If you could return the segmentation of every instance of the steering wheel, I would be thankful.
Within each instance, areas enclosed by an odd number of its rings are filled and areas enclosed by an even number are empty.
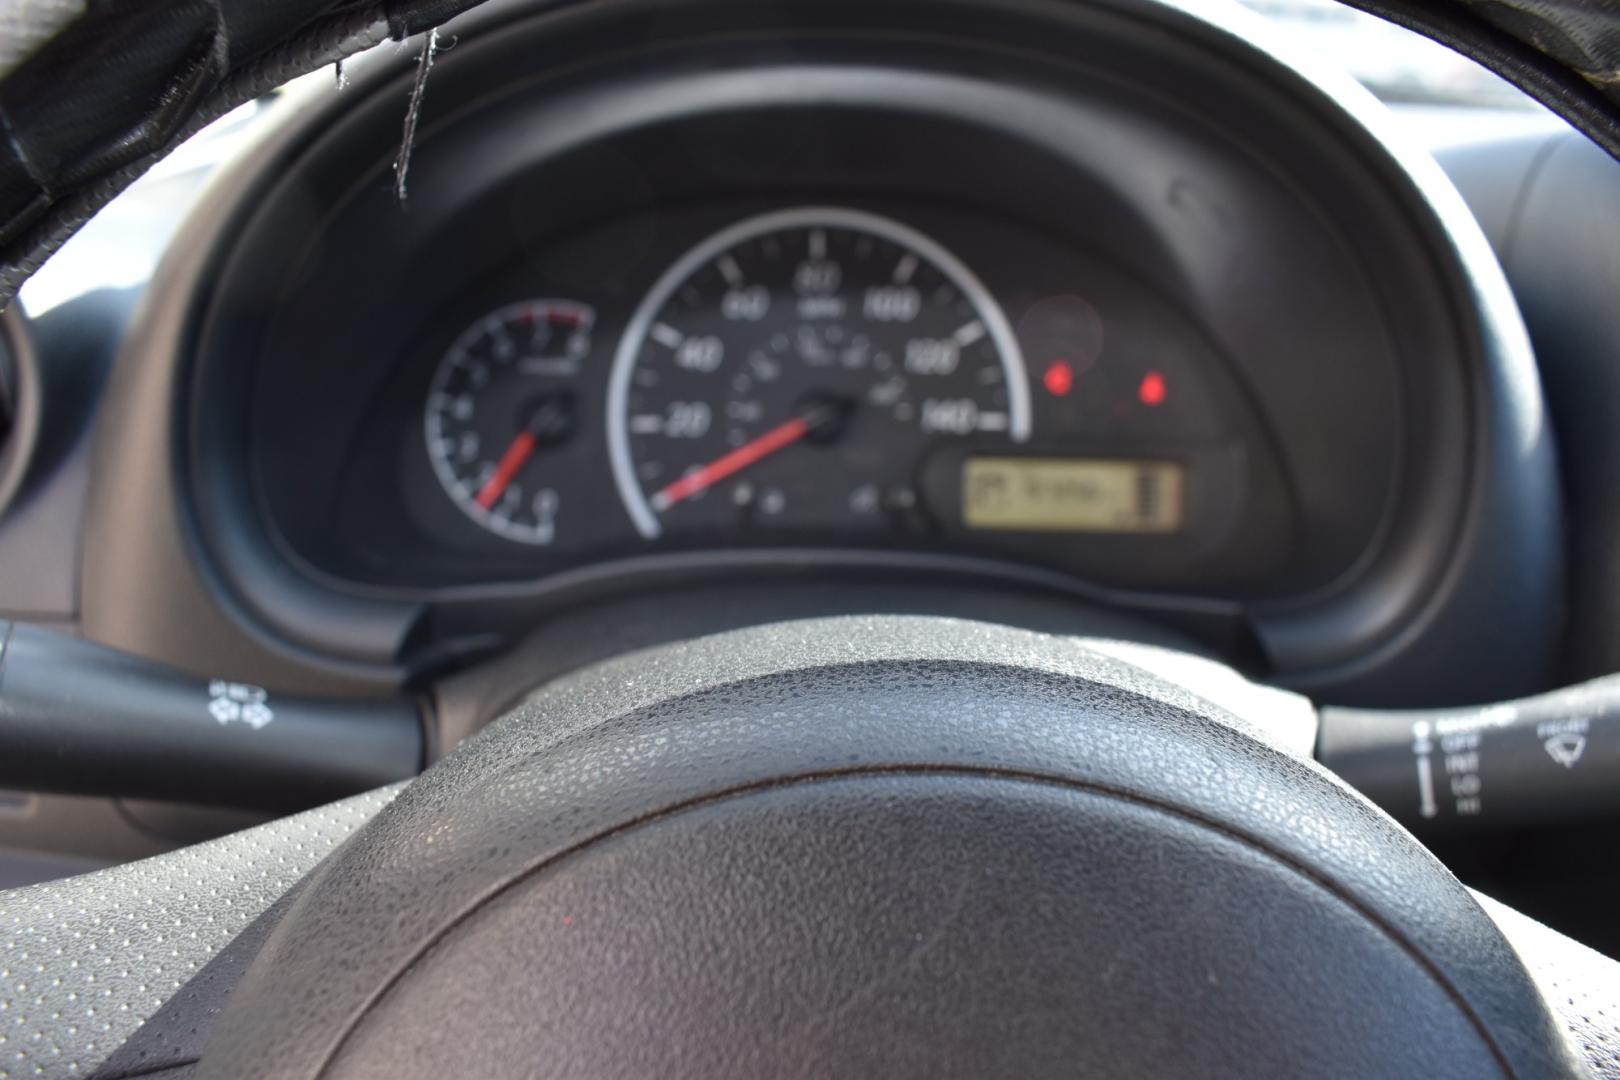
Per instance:
[[[106,1059],[98,1074],[221,1077],[392,1076],[1096,1075],[1543,1076],[1615,1075],[1620,966],[1467,891],[1405,831],[1309,759],[1299,713],[1269,695],[1233,696],[1230,670],[974,622],[928,617],[849,617],[786,623],[713,635],[614,659],[554,682],[410,784],[133,866],[0,896],[0,977],[24,989],[5,998],[6,1075],[66,1075]],[[1240,716],[1212,701],[1248,700]]]

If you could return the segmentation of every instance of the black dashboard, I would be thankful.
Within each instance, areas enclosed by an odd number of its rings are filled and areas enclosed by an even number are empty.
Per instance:
[[[617,218],[550,241],[423,312],[406,353],[358,362],[348,333],[319,318],[292,317],[264,351],[309,358],[296,369],[265,363],[254,396],[252,461],[268,514],[293,552],[335,578],[407,590],[537,578],[565,569],[658,551],[839,546],[1007,558],[1115,585],[1270,590],[1330,578],[1340,568],[1293,545],[1294,507],[1267,432],[1214,346],[1172,304],[1116,267],[1028,228],[925,205],[771,207],[739,198]]]
[[[715,3],[624,3],[550,12],[487,4],[446,30],[401,177],[400,118],[411,100],[415,57],[381,50],[347,67],[348,87],[299,87],[190,214],[127,335],[100,415],[84,524],[78,620],[89,636],[186,666],[309,691],[361,693],[432,684],[535,633],[589,640],[592,619],[639,643],[705,619],[744,621],[819,610],[1030,610],[1045,627],[1139,619],[1274,681],[1338,702],[1416,704],[1502,698],[1544,687],[1553,661],[1562,569],[1560,496],[1527,339],[1479,229],[1431,163],[1370,132],[1372,103],[1347,83],[1273,68],[1246,21],[1228,29],[1111,7],[950,3],[924,28],[905,4]]]

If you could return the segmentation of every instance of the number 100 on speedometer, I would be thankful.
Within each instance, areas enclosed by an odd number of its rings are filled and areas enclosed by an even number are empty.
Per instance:
[[[1020,444],[1031,435],[1028,385],[1019,346],[1000,308],[969,269],[933,240],[902,224],[867,212],[836,208],[799,208],[758,216],[721,231],[683,256],[658,280],[630,319],[611,376],[607,422],[615,480],[633,522],[644,536],[722,528],[832,531],[895,528],[926,524],[929,510],[920,504],[916,479],[930,453],[963,439]]]

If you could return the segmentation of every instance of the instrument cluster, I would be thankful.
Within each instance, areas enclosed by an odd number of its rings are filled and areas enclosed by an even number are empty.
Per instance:
[[[1219,353],[1170,303],[1108,261],[1013,224],[934,209],[817,204],[734,212],[712,204],[582,231],[459,295],[400,358],[339,479],[336,560],[345,575],[384,584],[473,582],[533,576],[597,560],[652,551],[756,547],[910,549],[1011,559],[1127,585],[1276,579],[1287,558],[1292,506],[1264,435]],[[627,233],[662,237],[611,282],[569,270]]]
[[[918,35],[914,4],[706,1],[676,6],[590,5],[567,17],[496,5],[436,68],[411,159],[409,200],[397,197],[398,105],[413,72],[380,56],[363,90],[299,112],[195,218],[172,317],[150,323],[157,390],[129,422],[182,408],[180,515],[233,611],[309,655],[414,672],[437,670],[585,612],[644,601],[660,625],[711,616],[715,628],[806,610],[775,590],[807,590],[826,611],[967,610],[1002,618],[1016,600],[1148,616],[1261,669],[1310,673],[1331,685],[1429,675],[1481,634],[1539,643],[1540,617],[1508,626],[1473,615],[1463,599],[1547,581],[1548,488],[1515,433],[1539,429],[1504,309],[1446,202],[1365,130],[1332,124],[1278,87],[1242,36],[1179,40],[1111,9],[963,3]],[[138,525],[119,517],[110,556],[156,561],[184,548],[132,493]],[[732,597],[675,604],[677,590]]]

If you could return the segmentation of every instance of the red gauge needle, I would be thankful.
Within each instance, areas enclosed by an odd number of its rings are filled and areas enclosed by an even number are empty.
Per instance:
[[[526,429],[516,436],[501,457],[495,471],[477,493],[474,501],[486,511],[491,509],[538,447],[538,436]]]
[[[654,494],[649,502],[653,510],[660,513],[679,503],[704,491],[720,481],[801,440],[812,432],[817,418],[813,415],[796,417],[772,429],[704,466],[689,473]]]
[[[535,410],[529,422],[518,434],[503,453],[493,473],[477,493],[474,502],[487,512],[492,508],[543,442],[555,442],[566,437],[571,428],[571,413],[570,398],[545,399]]]

